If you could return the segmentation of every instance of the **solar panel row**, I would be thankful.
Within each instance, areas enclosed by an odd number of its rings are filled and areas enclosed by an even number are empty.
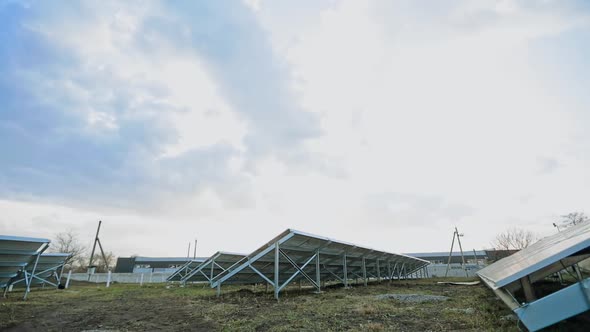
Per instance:
[[[276,299],[287,285],[297,281],[307,281],[320,292],[323,283],[330,281],[342,282],[347,287],[350,280],[362,280],[365,285],[369,280],[400,279],[427,275],[425,268],[430,262],[401,254],[390,253],[331,239],[294,230],[288,229],[264,245],[248,255],[223,252],[218,252],[201,264],[183,267],[170,277],[167,281],[196,282],[207,282],[213,288],[217,288],[219,294],[222,284],[250,284],[265,283],[274,287]]]

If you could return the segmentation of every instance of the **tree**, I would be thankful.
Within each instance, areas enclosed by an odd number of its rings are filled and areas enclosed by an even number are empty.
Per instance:
[[[564,215],[560,216],[560,221],[559,219],[558,223],[561,227],[565,228],[583,223],[590,221],[590,217],[589,217],[582,212],[573,212],[566,215]],[[557,227],[556,223],[554,225]]]
[[[98,253],[97,252],[94,256],[93,263],[96,267],[96,271],[95,272],[99,273],[103,273],[107,272],[105,262],[105,258],[104,260],[102,254]],[[116,261],[116,257],[113,252],[108,251],[110,252],[105,252],[106,263],[107,263],[110,270],[113,270]],[[90,255],[88,255],[88,257],[86,261],[89,261]]]
[[[82,245],[78,238],[78,234],[72,230],[68,230],[68,231],[57,233],[54,238],[49,248],[49,252],[69,253],[71,255],[66,264],[66,269],[76,269],[85,266],[85,253],[87,249],[84,245]]]
[[[527,247],[533,243],[537,240],[537,236],[533,232],[517,228],[510,228],[503,232],[498,234],[492,243],[492,245],[495,249],[502,250],[520,250]]]

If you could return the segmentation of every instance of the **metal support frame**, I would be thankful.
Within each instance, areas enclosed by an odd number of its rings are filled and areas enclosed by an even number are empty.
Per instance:
[[[317,260],[317,257],[319,257],[319,253],[316,253],[309,258],[301,267],[296,264],[286,253],[279,249],[280,253],[284,256],[291,265],[296,268],[297,271],[282,284],[284,285],[279,285],[279,291],[283,289],[285,287],[299,274],[301,274],[313,284],[317,283],[304,271],[305,267],[315,259]],[[319,282],[318,285],[315,285],[318,289],[319,292]]]
[[[107,270],[110,270],[106,256],[102,247],[101,242],[99,238],[99,234],[102,222],[100,219],[99,222],[93,245],[93,247],[90,258],[88,267],[89,269],[94,266],[91,264],[93,263],[96,246],[98,243],[103,259],[103,263],[104,263]],[[90,271],[88,275],[88,280],[90,280]]]
[[[581,281],[542,298],[526,304],[513,310],[530,331],[536,331],[543,328],[583,312],[590,310],[590,278]]]
[[[468,277],[468,273],[465,264],[465,260],[460,239],[460,237],[464,235],[459,233],[457,228],[456,226],[453,234],[453,238],[450,251],[449,254],[445,276],[446,278],[448,275],[448,270],[449,272],[451,262],[454,244],[456,239],[459,246],[462,260],[462,265],[461,265],[465,272],[467,277]]]
[[[317,247],[313,248],[303,246],[307,241],[297,242],[294,246],[283,244],[293,237],[302,233],[292,232],[285,232],[285,234],[278,237],[253,253],[229,267],[224,271],[211,279],[210,287],[219,289],[220,285],[236,275],[243,276],[238,282],[242,283],[261,278],[269,285],[273,286],[275,299],[279,299],[280,292],[293,281],[306,279],[320,292],[322,288],[322,277],[328,276],[327,280],[340,280],[346,288],[350,286],[349,278],[362,278],[365,286],[371,277],[380,280],[393,278],[393,274],[398,271],[398,279],[402,272],[400,268],[391,270],[392,263],[401,264],[405,260],[397,258],[391,259],[379,252],[375,254],[370,250],[357,256],[351,256],[347,249],[324,249],[332,242],[328,241]],[[313,269],[308,267],[315,259],[315,279],[310,274]],[[387,264],[387,277],[382,272],[383,264]],[[243,273],[247,268],[255,273]],[[368,270],[367,263],[367,258],[371,261]]]
[[[36,272],[37,265],[40,257],[43,252],[47,249],[49,245],[48,243],[44,243],[36,253],[31,257],[34,257],[34,264],[30,274],[26,269],[26,265],[22,267],[22,272],[24,275],[24,279],[26,286],[24,295],[22,300],[26,300],[27,296],[30,291],[30,286],[33,278]],[[6,297],[6,294],[9,288],[17,282],[16,280],[14,281],[10,281],[6,284],[4,293],[4,297]],[[22,281],[23,279],[19,280]]]

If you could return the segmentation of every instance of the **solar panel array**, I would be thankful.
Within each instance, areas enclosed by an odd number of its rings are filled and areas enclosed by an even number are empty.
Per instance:
[[[337,281],[347,286],[351,280],[360,280],[365,284],[371,280],[387,280],[426,276],[425,268],[430,262],[401,254],[394,254],[294,230],[288,229],[247,256],[231,253],[219,252],[210,257],[207,261],[179,277],[180,272],[170,277],[168,281],[199,282],[207,282],[219,292],[222,284],[249,284],[266,283],[275,287],[275,298],[287,285],[297,281],[306,281],[319,290],[325,282]]]

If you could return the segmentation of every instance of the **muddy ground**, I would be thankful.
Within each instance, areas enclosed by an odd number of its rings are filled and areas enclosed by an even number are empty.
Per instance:
[[[310,290],[294,288],[281,295],[281,300],[277,303],[264,287],[225,287],[219,299],[210,288],[197,285],[184,287],[155,284],[145,286],[116,284],[106,289],[104,285],[84,284],[75,284],[67,290],[32,290],[27,301],[22,301],[18,292],[9,293],[8,299],[0,299],[0,330],[13,331],[74,331],[97,330],[138,331],[232,331],[236,330],[251,331],[436,331],[518,331],[517,322],[506,307],[483,285],[469,286],[438,285],[435,280],[385,282],[349,288],[329,287],[321,294],[314,294]],[[387,297],[377,297],[383,294],[416,294],[446,296],[450,299],[444,301],[406,302]]]

